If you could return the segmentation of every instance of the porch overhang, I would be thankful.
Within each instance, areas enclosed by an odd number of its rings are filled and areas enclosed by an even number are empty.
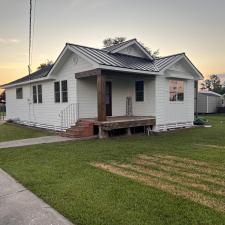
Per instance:
[[[75,78],[78,79],[86,78],[91,77],[96,77],[97,83],[97,109],[98,121],[107,121],[106,108],[106,77],[109,76],[128,75],[133,75],[142,76],[144,75],[149,76],[153,75],[154,77],[154,74],[150,74],[149,72],[143,73],[139,73],[139,71],[136,71],[136,73],[132,72],[128,72],[111,70],[106,69],[96,68],[96,69],[80,72],[75,74]]]
[[[80,72],[75,74],[75,78],[78,79],[90,77],[96,77],[101,74],[108,75],[106,76],[122,74],[126,75],[130,74],[137,75],[144,75],[148,76],[155,75],[160,75],[159,73],[151,72],[151,73],[146,71],[130,70],[126,71],[122,70],[114,70],[108,69],[96,68],[96,69]]]

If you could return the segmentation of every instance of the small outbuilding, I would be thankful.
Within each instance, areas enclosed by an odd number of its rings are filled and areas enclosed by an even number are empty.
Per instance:
[[[198,93],[197,102],[197,112],[200,113],[217,113],[218,111],[218,107],[221,107],[222,105],[222,96],[220,94],[210,91],[203,91],[205,92],[200,92]]]

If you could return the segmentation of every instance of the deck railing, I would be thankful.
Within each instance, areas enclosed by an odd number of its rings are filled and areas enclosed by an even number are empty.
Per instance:
[[[59,117],[60,115],[61,121],[61,130],[64,130],[72,126],[73,125],[75,125],[77,120],[79,119],[79,103],[75,103],[68,105],[66,108],[61,111]]]

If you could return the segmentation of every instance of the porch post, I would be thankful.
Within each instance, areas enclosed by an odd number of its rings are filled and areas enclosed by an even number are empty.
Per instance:
[[[100,72],[97,76],[97,93],[98,109],[98,121],[106,121],[106,94],[105,75]]]

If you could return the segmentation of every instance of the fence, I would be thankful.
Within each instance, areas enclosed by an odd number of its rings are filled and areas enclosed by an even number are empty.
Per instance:
[[[6,116],[6,105],[4,104],[0,104],[0,120],[4,120]]]

